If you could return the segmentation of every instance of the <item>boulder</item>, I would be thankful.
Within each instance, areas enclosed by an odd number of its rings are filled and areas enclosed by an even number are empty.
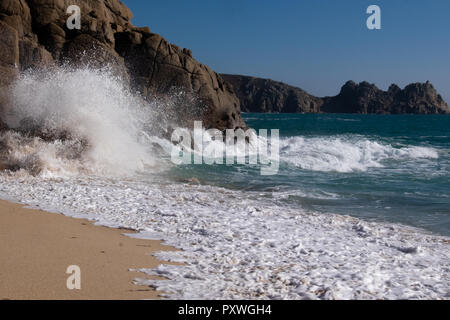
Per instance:
[[[20,55],[19,58],[20,70],[24,71],[31,68],[38,69],[42,68],[46,68],[54,64],[54,60],[50,52],[49,52],[42,46],[38,44],[27,39],[19,40],[19,51]]]
[[[18,74],[19,58],[19,41],[18,32],[3,21],[0,21],[0,86],[5,86],[10,84]]]
[[[2,0],[0,3],[0,20],[11,26],[13,28],[18,32],[19,37],[22,37],[26,35],[30,35],[32,32],[32,22],[30,10],[25,0]]]

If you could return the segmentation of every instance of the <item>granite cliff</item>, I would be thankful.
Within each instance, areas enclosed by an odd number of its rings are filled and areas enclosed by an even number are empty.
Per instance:
[[[348,113],[371,114],[442,114],[450,112],[448,105],[438,93],[430,82],[411,84],[402,89],[393,83],[386,92],[367,82],[356,83],[352,81],[348,81],[337,96],[320,98],[309,94],[303,90],[283,83],[271,80],[237,75],[222,75],[222,77],[232,85],[241,102],[241,107],[244,112],[291,113]]]
[[[247,76],[239,76],[222,74],[221,76],[232,85],[241,103],[241,109],[246,112],[290,113],[294,113],[309,112],[314,113],[320,111],[320,106],[324,103],[321,99],[313,96],[301,89],[279,82],[267,79],[256,78]]]
[[[374,85],[367,82],[361,82],[359,85],[352,81],[348,81],[342,88],[339,94],[334,97],[323,98],[322,112],[337,113],[383,114],[440,114],[449,113],[449,107],[430,82],[409,84],[403,90],[393,83],[386,92],[381,90]]]
[[[169,42],[158,34],[152,33],[148,27],[138,28],[131,23],[132,13],[120,0],[0,0],[0,89],[0,110],[6,102],[6,87],[15,81],[20,72],[33,68],[40,69],[62,64],[83,65],[94,67],[114,66],[115,72],[136,91],[148,98],[166,96],[174,89],[182,89],[187,97],[191,97],[192,104],[182,106],[183,119],[203,118],[204,126],[222,129],[233,129],[245,126],[240,114],[239,101],[231,88],[221,77],[207,66],[196,61],[189,49],[183,49]],[[81,29],[69,30],[65,24],[70,15],[66,13],[68,7],[74,4],[81,8]]]

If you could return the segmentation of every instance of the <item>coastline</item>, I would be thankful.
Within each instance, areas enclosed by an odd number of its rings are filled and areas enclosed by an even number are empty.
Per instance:
[[[131,269],[154,268],[161,264],[171,264],[157,259],[151,255],[159,251],[174,251],[174,248],[164,245],[160,241],[136,239],[123,235],[134,231],[99,226],[95,226],[92,222],[45,211],[25,208],[21,205],[0,200],[0,275],[0,300],[14,299],[27,300],[103,300],[120,299],[124,300],[159,299],[161,293],[147,286],[133,285],[134,278],[161,279],[156,277],[149,277],[142,273],[129,271]],[[81,270],[81,290],[68,290],[66,284],[69,275],[65,272],[70,265],[78,265]]]
[[[137,283],[154,287],[161,292],[170,293],[169,299],[184,300],[235,299],[349,299],[448,299],[449,274],[447,267],[450,256],[449,238],[423,232],[417,229],[398,224],[371,222],[348,216],[307,211],[290,208],[282,210],[263,194],[256,199],[236,191],[207,185],[179,184],[156,185],[138,181],[111,181],[80,177],[76,179],[47,179],[25,176],[1,175],[0,193],[7,200],[19,199],[30,206],[54,212],[64,212],[70,216],[91,218],[107,226],[121,226],[144,231],[136,235],[140,238],[164,239],[165,243],[182,251],[162,251],[154,255],[162,260],[187,262],[182,268],[172,265],[147,266],[143,268],[144,273],[163,277],[161,281],[139,279]],[[67,265],[77,263],[70,260],[63,268],[62,280],[65,286]],[[127,264],[123,269],[134,268]]]

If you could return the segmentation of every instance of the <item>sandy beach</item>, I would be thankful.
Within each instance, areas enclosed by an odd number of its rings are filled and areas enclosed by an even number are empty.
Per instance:
[[[162,263],[151,254],[162,250],[175,250],[156,241],[133,239],[124,235],[133,231],[95,226],[89,221],[67,217],[62,215],[24,208],[23,206],[0,200],[0,299],[36,299],[40,300],[55,299],[89,299],[99,299],[103,300],[116,299],[158,299],[160,293],[148,287],[138,286],[132,283],[134,278],[147,278],[144,274],[128,270],[136,268],[153,268]],[[69,275],[65,273],[69,265],[78,265],[81,270],[81,290],[68,290],[66,284]]]

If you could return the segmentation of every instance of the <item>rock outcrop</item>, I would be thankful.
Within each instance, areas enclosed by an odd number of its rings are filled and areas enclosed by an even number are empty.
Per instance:
[[[402,90],[397,85],[393,84],[389,87],[388,91],[381,90],[374,85],[367,82],[361,82],[359,85],[352,81],[348,81],[342,88],[340,93],[336,97],[323,98],[324,102],[321,108],[321,112],[334,113],[349,113],[372,114],[441,114],[450,112],[448,105],[438,93],[430,82],[422,83],[414,83],[407,86]]]
[[[184,106],[183,113],[186,120],[192,119],[203,120],[205,127],[212,127],[220,129],[234,129],[246,126],[240,115],[240,104],[231,87],[217,74],[208,67],[196,61],[189,49],[182,49],[170,43],[159,35],[152,33],[148,27],[139,28],[131,25],[132,13],[120,0],[0,0],[0,87],[4,87],[12,83],[19,73],[30,68],[39,68],[66,63],[96,67],[113,66],[116,73],[133,88],[148,98],[168,96],[173,90],[181,90],[191,98],[191,105]],[[66,13],[69,6],[75,4],[81,8],[81,29],[68,30],[66,22],[70,15]],[[0,96],[0,104],[5,103]]]
[[[441,114],[450,113],[449,107],[430,82],[411,84],[402,89],[393,83],[386,92],[367,82],[356,83],[352,81],[348,81],[337,96],[320,98],[311,95],[301,89],[276,81],[236,75],[222,75],[222,77],[232,85],[241,102],[241,107],[244,112],[287,113],[348,113],[371,114]]]
[[[13,28],[0,20],[0,81],[0,85],[8,84],[10,80],[16,77],[18,73],[19,55],[19,41],[18,32]]]
[[[245,76],[230,75],[222,74],[221,76],[232,85],[241,103],[241,109],[246,112],[284,113],[315,113],[320,111],[320,107],[323,102],[320,98],[314,97],[303,90],[286,84],[268,79],[264,79]]]

